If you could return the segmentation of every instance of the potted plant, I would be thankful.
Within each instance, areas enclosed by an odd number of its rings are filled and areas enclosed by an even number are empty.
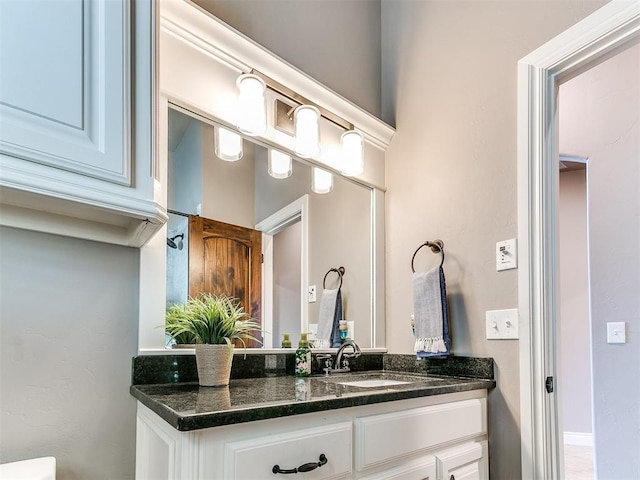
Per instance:
[[[224,295],[215,295],[208,293],[204,293],[190,298],[186,303],[171,306],[166,314],[165,329],[174,339],[178,339],[183,343],[194,343],[199,381],[201,386],[225,386],[229,384],[230,371],[233,357],[234,340],[246,347],[245,340],[257,340],[252,333],[260,330],[260,324],[248,315],[240,304],[238,300]]]

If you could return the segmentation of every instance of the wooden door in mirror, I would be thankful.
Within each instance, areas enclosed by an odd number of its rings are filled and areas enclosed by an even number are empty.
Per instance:
[[[248,314],[261,323],[262,267],[262,233],[259,231],[197,216],[189,216],[189,296],[193,297],[205,292],[237,298]],[[247,341],[247,347],[259,347],[260,343]]]

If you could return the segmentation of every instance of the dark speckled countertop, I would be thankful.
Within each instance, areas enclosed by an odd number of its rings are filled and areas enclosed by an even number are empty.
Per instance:
[[[385,370],[355,372],[330,376],[315,375],[304,378],[297,378],[291,375],[270,376],[255,378],[232,378],[229,387],[201,387],[195,382],[151,384],[133,384],[130,389],[132,395],[178,430],[185,431],[320,411],[473,390],[495,388],[492,359],[488,359],[446,360],[416,361],[414,356],[396,355],[384,355]],[[351,386],[342,383],[371,379],[391,381],[403,383],[373,387]],[[471,369],[466,371],[461,366]]]

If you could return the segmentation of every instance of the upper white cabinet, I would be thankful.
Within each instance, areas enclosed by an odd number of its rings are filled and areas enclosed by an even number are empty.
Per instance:
[[[46,2],[1,2],[0,7],[0,189],[2,204],[1,224],[5,225],[139,247],[166,221],[166,215],[154,196],[155,23],[154,2],[51,0]]]

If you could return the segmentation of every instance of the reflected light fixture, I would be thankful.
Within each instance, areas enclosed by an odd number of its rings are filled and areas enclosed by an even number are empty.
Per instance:
[[[312,180],[312,190],[316,193],[321,194],[330,193],[333,189],[333,175],[325,170],[317,167],[313,167]]]
[[[288,178],[292,173],[292,160],[290,156],[277,150],[270,149],[268,155],[268,172],[271,177],[278,179]]]
[[[214,127],[215,151],[216,156],[222,160],[227,161],[236,161],[242,158],[243,154],[243,140],[241,136],[234,132],[223,127]]]
[[[320,150],[319,143],[319,123],[320,113],[317,107],[307,105],[300,105],[294,111],[295,138],[294,145],[294,149],[297,154],[304,158],[310,158],[318,154]]]
[[[237,125],[239,130],[249,136],[254,136],[263,134],[266,130],[267,124],[266,115],[265,82],[258,76],[251,74],[242,74],[237,78],[236,83],[238,90],[238,112]]]
[[[341,138],[342,160],[341,170],[344,175],[349,176],[357,176],[363,173],[364,169],[363,147],[364,143],[362,134],[354,130],[349,130],[342,134]]]

